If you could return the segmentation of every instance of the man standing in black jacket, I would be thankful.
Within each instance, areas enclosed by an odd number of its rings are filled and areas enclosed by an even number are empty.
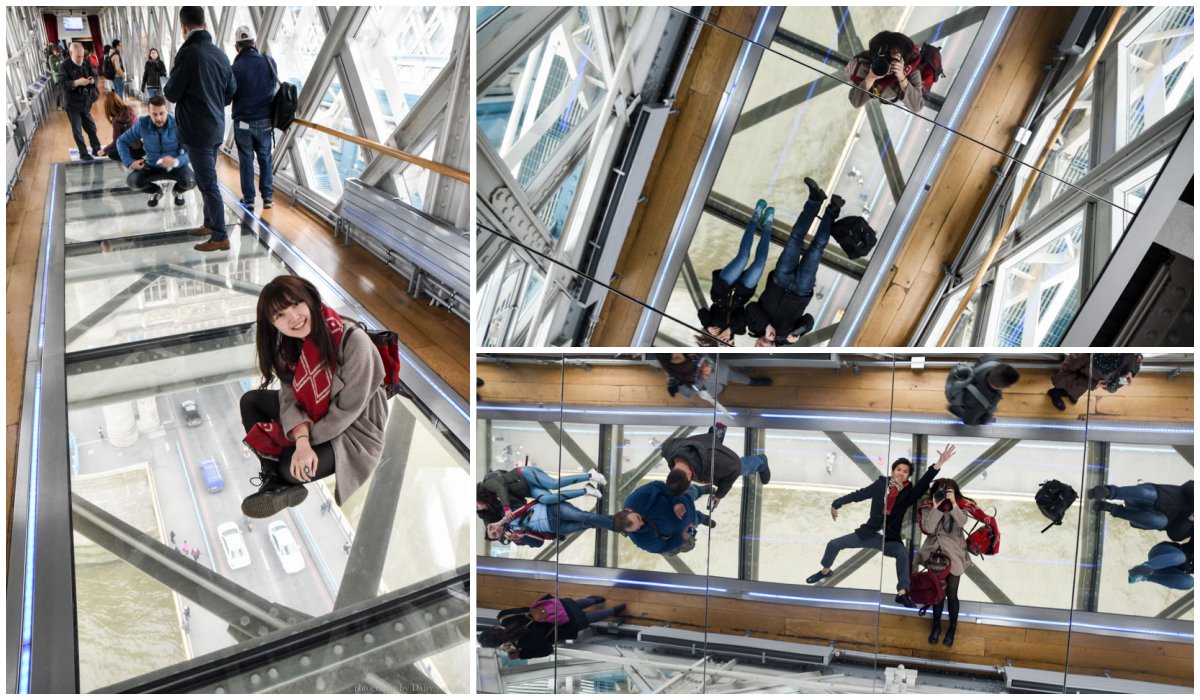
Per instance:
[[[80,159],[86,161],[94,160],[93,154],[99,151],[102,145],[98,136],[95,123],[90,113],[91,106],[97,97],[96,74],[89,61],[84,60],[84,49],[81,43],[73,42],[70,47],[68,60],[61,61],[59,68],[58,81],[62,89],[67,113],[71,125],[73,137],[78,149]],[[82,135],[85,129],[92,145],[90,153]]]
[[[194,236],[211,236],[209,241],[196,245],[195,249],[203,252],[229,250],[230,246],[225,224],[224,209],[218,185],[216,167],[217,153],[225,134],[224,107],[230,104],[236,91],[236,82],[228,58],[213,42],[210,33],[206,31],[203,7],[185,6],[180,8],[181,27],[185,40],[175,57],[168,81],[163,89],[166,98],[177,104],[176,115],[181,139],[188,153],[203,200],[204,221],[202,226],[189,232]]]
[[[809,584],[814,584],[832,574],[831,568],[839,552],[844,549],[882,549],[885,556],[896,559],[897,585],[896,602],[907,607],[915,607],[908,593],[910,577],[909,550],[901,538],[901,529],[908,509],[926,493],[937,472],[955,454],[956,448],[952,443],[939,453],[938,459],[914,486],[909,480],[912,470],[912,463],[903,457],[892,463],[891,478],[882,476],[870,485],[834,500],[831,509],[832,518],[836,521],[839,508],[849,503],[871,500],[870,519],[852,533],[829,541],[821,561],[822,569],[805,580]]]

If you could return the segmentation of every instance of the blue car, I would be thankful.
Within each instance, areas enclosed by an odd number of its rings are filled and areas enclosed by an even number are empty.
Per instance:
[[[210,458],[202,461],[200,464],[200,470],[207,490],[211,493],[217,493],[224,489],[225,483],[219,468],[218,464],[215,459]]]

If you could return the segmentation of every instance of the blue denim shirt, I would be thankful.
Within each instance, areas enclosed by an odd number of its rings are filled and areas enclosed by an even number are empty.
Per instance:
[[[131,147],[140,140],[146,153],[145,164],[157,167],[158,161],[165,156],[173,156],[179,160],[177,168],[189,164],[189,158],[179,138],[177,122],[173,115],[168,115],[166,123],[161,128],[154,125],[150,116],[146,115],[137,120],[117,141],[118,152],[124,165],[128,168],[132,163]]]

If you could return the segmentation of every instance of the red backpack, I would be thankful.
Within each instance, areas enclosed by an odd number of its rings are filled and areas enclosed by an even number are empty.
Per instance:
[[[383,364],[384,376],[382,384],[385,388],[387,399],[402,393],[399,375],[400,371],[399,346],[397,333],[387,330],[374,331],[369,329],[361,322],[355,322],[368,336],[379,353]]]
[[[927,610],[932,606],[943,601],[946,595],[945,582],[950,573],[950,559],[939,551],[933,554],[923,565],[924,570],[911,575],[908,592],[912,602],[921,607],[918,612],[918,616],[924,616]]]
[[[998,554],[1000,545],[1000,535],[996,519],[980,510],[976,513],[970,513],[978,522],[967,538],[967,549],[970,554],[980,556],[988,556]]]

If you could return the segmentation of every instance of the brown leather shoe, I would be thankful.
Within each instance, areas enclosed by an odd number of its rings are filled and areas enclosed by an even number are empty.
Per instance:
[[[230,243],[228,239],[219,241],[211,240],[195,245],[194,249],[202,252],[225,251],[230,250]]]
[[[188,231],[189,235],[198,237],[201,236],[209,237],[214,233],[209,227],[205,226],[201,226],[201,227]]]

